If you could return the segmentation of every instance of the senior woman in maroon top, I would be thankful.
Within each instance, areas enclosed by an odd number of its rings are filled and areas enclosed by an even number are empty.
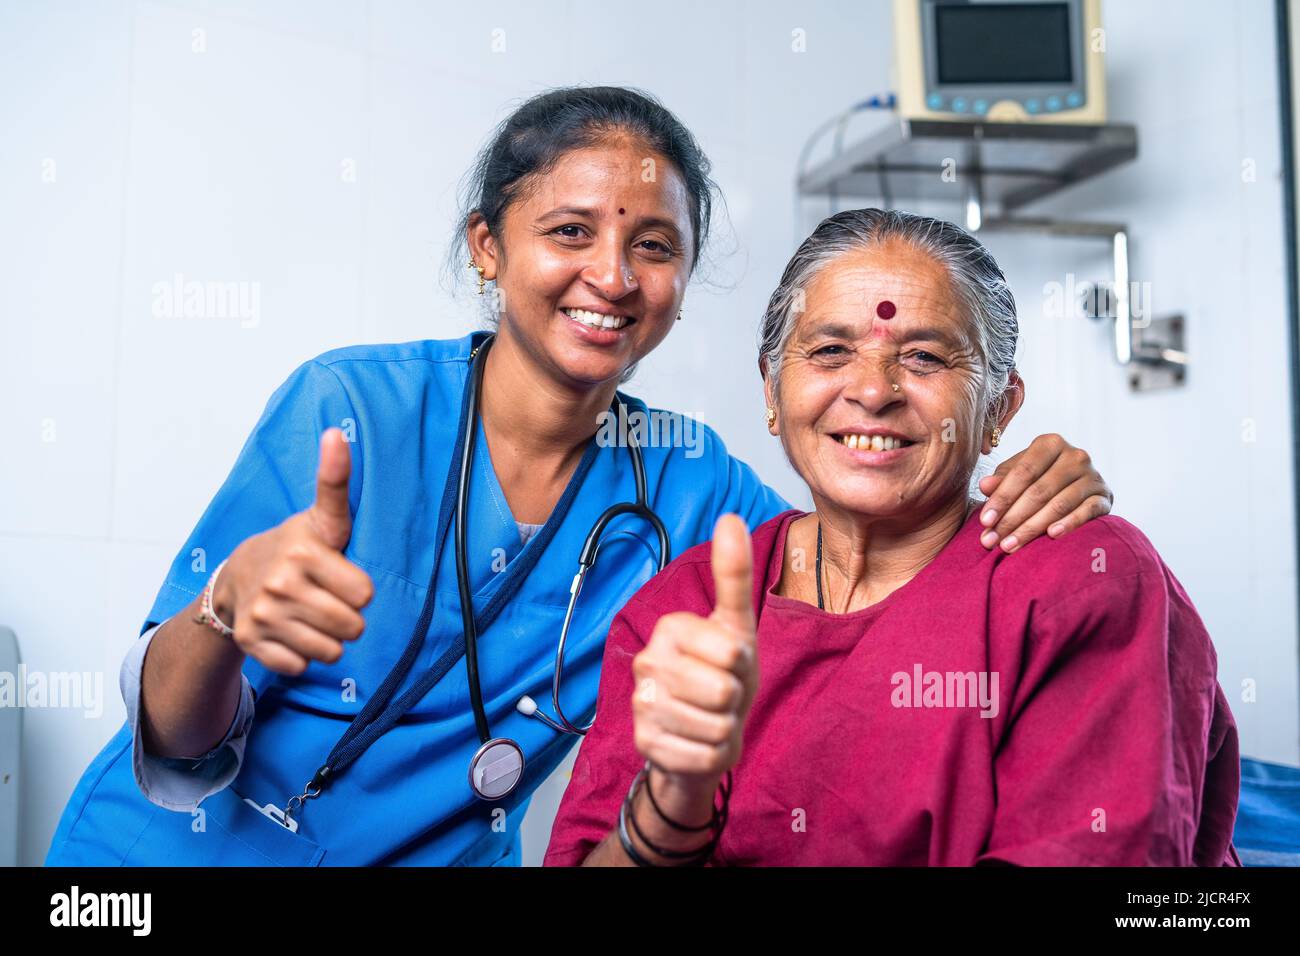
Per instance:
[[[770,428],[811,491],[815,512],[787,512],[748,534],[734,515],[719,520],[713,541],[685,553],[644,587],[615,619],[606,647],[595,724],[583,743],[545,855],[547,864],[809,864],[1240,865],[1231,843],[1239,783],[1237,729],[1219,686],[1212,641],[1182,587],[1138,528],[1115,516],[1101,517],[1067,536],[1034,540],[1019,558],[981,547],[978,506],[968,494],[977,457],[989,453],[1024,401],[1024,385],[1014,368],[1017,324],[1013,297],[998,266],[978,241],[955,225],[902,213],[869,209],[844,212],[825,220],[796,252],[766,310],[761,354]]]

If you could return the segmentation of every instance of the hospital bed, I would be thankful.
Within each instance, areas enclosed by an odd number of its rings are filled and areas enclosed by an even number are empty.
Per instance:
[[[1234,833],[1234,845],[1245,866],[1300,866],[1300,769],[1243,757],[1241,771],[1241,791]]]

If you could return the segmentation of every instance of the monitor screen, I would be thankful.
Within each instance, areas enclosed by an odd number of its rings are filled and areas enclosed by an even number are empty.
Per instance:
[[[934,6],[938,82],[945,84],[1072,83],[1069,12],[1067,2],[1054,3],[941,5]]]

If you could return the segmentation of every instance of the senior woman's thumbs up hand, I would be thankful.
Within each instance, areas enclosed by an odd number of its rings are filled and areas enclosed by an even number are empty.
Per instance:
[[[752,550],[744,521],[735,515],[723,515],[715,525],[711,560],[716,594],[714,611],[706,618],[686,611],[660,617],[645,649],[634,658],[633,710],[635,743],[641,754],[666,778],[667,789],[687,798],[707,798],[709,806],[721,776],[740,759],[744,723],[758,686],[755,620],[752,605]]]
[[[341,430],[331,427],[321,437],[316,499],[312,506],[265,532],[248,538],[236,548],[219,576],[213,602],[217,616],[234,629],[233,639],[239,649],[275,672],[292,675],[303,673],[311,659],[333,664],[342,655],[344,643],[360,636],[366,623],[359,611],[373,598],[373,583],[367,574],[341,554],[352,534],[348,492],[350,454]]]

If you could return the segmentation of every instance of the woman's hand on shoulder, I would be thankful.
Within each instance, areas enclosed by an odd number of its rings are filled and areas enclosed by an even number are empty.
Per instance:
[[[987,530],[981,534],[981,542],[987,548],[999,547],[1011,554],[1043,534],[1058,538],[1092,519],[1110,513],[1114,495],[1094,466],[1087,452],[1071,445],[1057,433],[1037,436],[1027,448],[1000,464],[993,474],[979,480],[980,490],[990,497],[981,507],[981,522]]]

